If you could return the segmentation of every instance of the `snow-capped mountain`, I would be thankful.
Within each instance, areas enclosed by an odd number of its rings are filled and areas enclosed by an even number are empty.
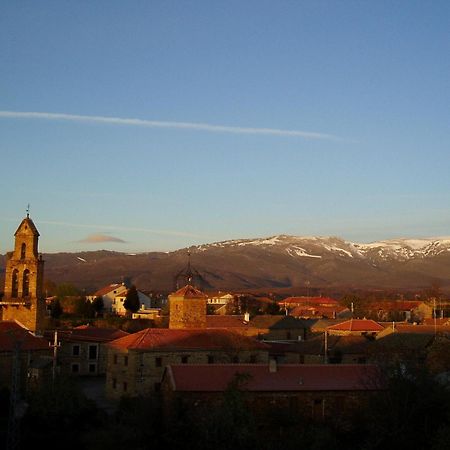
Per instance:
[[[367,243],[355,243],[336,237],[292,236],[278,235],[270,237],[251,239],[238,239],[199,245],[166,253],[154,252],[131,255],[125,253],[104,251],[93,252],[45,254],[45,278],[56,283],[69,282],[89,292],[110,283],[128,279],[143,289],[152,289],[170,291],[174,288],[174,277],[187,267],[189,253],[191,267],[201,275],[204,289],[239,290],[267,289],[271,292],[278,290],[295,290],[307,286],[344,292],[350,289],[395,290],[399,289],[417,292],[437,283],[450,293],[450,237],[422,239],[398,239]],[[4,277],[5,257],[0,255],[0,278]]]
[[[206,244],[195,247],[197,251],[202,252],[213,249],[224,249],[248,247],[258,247],[269,250],[277,248],[292,257],[309,258],[322,258],[326,254],[333,254],[340,257],[357,258],[366,258],[374,260],[387,260],[391,259],[404,260],[434,256],[450,251],[450,237],[413,239],[397,239],[380,241],[369,243],[356,243],[344,240],[337,237],[303,237],[283,235],[279,235],[266,238],[234,240]]]

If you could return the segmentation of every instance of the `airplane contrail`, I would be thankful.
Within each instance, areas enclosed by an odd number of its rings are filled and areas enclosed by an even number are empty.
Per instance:
[[[323,140],[344,141],[345,139],[333,135],[316,132],[271,128],[241,127],[237,126],[217,125],[205,123],[198,123],[171,121],[160,121],[131,118],[124,118],[100,116],[78,115],[61,113],[35,112],[0,111],[0,117],[16,119],[32,119],[55,120],[61,120],[77,122],[100,123],[114,125],[121,125],[136,126],[154,128],[165,128],[203,131],[219,133],[247,134],[256,135],[268,135],[290,137],[299,137],[307,139]]]

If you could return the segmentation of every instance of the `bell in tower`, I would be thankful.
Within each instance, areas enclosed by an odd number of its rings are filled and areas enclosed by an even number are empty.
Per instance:
[[[42,331],[45,318],[45,300],[43,296],[43,270],[44,262],[38,252],[38,243],[39,233],[28,212],[15,233],[15,240],[14,251],[7,253],[4,294],[1,304],[1,320],[16,320],[31,331]]]

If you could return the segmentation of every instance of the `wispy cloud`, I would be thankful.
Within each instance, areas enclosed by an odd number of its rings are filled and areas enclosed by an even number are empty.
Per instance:
[[[317,132],[271,128],[240,127],[236,126],[218,125],[203,123],[146,120],[133,118],[123,118],[99,116],[77,115],[60,113],[38,112],[30,112],[0,111],[0,117],[14,119],[33,119],[58,120],[115,125],[136,126],[152,128],[163,128],[202,131],[217,133],[247,134],[254,135],[268,135],[284,137],[297,137],[315,140],[349,141],[334,135]]]
[[[102,243],[106,242],[121,243],[125,243],[127,242],[122,239],[110,235],[102,234],[90,234],[90,235],[83,239],[76,242],[85,243]]]

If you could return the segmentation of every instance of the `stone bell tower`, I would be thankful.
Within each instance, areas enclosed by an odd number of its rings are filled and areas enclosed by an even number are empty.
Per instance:
[[[7,253],[4,293],[4,296],[0,304],[1,312],[1,319],[5,321],[16,320],[33,332],[39,332],[43,331],[45,316],[45,299],[43,295],[43,272],[44,262],[38,252],[38,244],[39,232],[27,213],[15,233],[15,242],[14,251]]]

